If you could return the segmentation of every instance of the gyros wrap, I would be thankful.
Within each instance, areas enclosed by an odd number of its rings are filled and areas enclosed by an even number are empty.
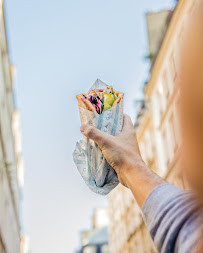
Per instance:
[[[88,124],[94,126],[100,130],[114,136],[120,133],[122,129],[123,121],[123,103],[124,93],[114,90],[112,86],[108,86],[103,82],[98,79],[95,83],[87,93],[83,93],[76,96],[78,102],[81,124]],[[74,161],[81,175],[88,186],[95,192],[104,195],[108,194],[119,182],[118,181],[117,175],[113,168],[108,164],[103,155],[99,147],[91,140],[85,137],[84,136],[84,140],[79,141],[76,145],[75,150],[73,154]]]

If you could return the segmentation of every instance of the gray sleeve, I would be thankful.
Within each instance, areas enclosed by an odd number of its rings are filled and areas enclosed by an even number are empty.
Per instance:
[[[196,224],[198,217],[198,206],[193,193],[190,191],[183,190],[173,185],[169,184],[164,184],[157,187],[150,193],[145,202],[142,209],[144,220],[147,226],[153,240],[158,251],[163,253],[180,252],[182,253],[187,252],[194,252],[192,250],[197,239],[197,232],[195,235],[194,231],[196,228]],[[191,236],[188,239],[188,234]],[[192,234],[189,233],[193,230]]]

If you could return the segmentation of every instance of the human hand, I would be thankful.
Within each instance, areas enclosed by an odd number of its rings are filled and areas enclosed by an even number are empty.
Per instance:
[[[126,178],[128,173],[133,169],[138,168],[144,164],[140,152],[137,141],[136,134],[133,124],[130,117],[128,115],[124,115],[124,119],[122,132],[116,136],[112,136],[101,131],[96,128],[89,125],[82,125],[80,129],[83,134],[87,137],[93,140],[101,149],[103,154],[107,161],[115,170],[118,176],[120,183],[127,187],[128,187]]]

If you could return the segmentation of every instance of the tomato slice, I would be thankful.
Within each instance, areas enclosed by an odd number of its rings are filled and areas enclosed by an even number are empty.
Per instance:
[[[99,89],[99,92],[103,92],[103,89]]]

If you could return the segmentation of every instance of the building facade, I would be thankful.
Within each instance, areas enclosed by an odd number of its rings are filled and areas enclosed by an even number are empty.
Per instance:
[[[18,119],[16,116],[17,112],[15,108],[13,91],[14,75],[14,68],[10,65],[6,32],[4,10],[2,0],[0,0],[0,253],[20,253],[20,247],[20,192],[19,187],[23,176],[22,171],[22,166],[20,166],[20,158],[18,145],[20,136],[18,131],[20,129],[15,125],[18,124]]]
[[[29,249],[29,238],[25,235],[21,235],[20,251],[20,253],[29,253],[30,252]]]
[[[178,111],[179,96],[178,77],[178,71],[179,61],[178,53],[181,47],[184,32],[187,26],[187,22],[191,21],[193,12],[201,0],[179,0],[173,12],[164,13],[148,13],[147,18],[149,45],[149,49],[155,49],[155,51],[149,53],[151,64],[151,74],[149,82],[144,86],[144,100],[140,101],[141,105],[136,124],[137,136],[142,156],[144,160],[149,167],[167,181],[183,188],[188,187],[182,176],[181,169],[180,153],[181,143],[179,128]],[[156,251],[149,234],[145,226],[138,206],[129,190],[120,185],[108,195],[109,201],[110,224],[109,228],[110,234],[110,253],[151,253]],[[161,17],[163,21],[168,23],[161,25],[158,21],[163,38],[158,34],[154,26],[151,22],[157,22],[157,16]],[[158,39],[153,39],[153,36],[158,36]],[[154,43],[161,43],[158,46]],[[165,31],[161,29],[165,27]]]
[[[20,116],[19,112],[16,108],[13,113],[13,121],[12,125],[14,141],[16,157],[17,173],[17,180],[19,189],[20,199],[19,207],[20,233],[20,253],[28,253],[29,251],[29,241],[28,236],[29,235],[25,234],[23,216],[23,212],[24,184],[24,165],[22,153],[22,142],[21,133]],[[15,68],[13,67],[12,66],[13,72],[13,77],[15,73]]]
[[[108,226],[109,222],[108,209],[106,208],[95,208],[94,211],[92,219],[92,228],[88,230],[84,230],[80,232],[80,235],[81,245],[80,249],[75,252],[80,253],[110,253],[109,248],[109,239]]]

